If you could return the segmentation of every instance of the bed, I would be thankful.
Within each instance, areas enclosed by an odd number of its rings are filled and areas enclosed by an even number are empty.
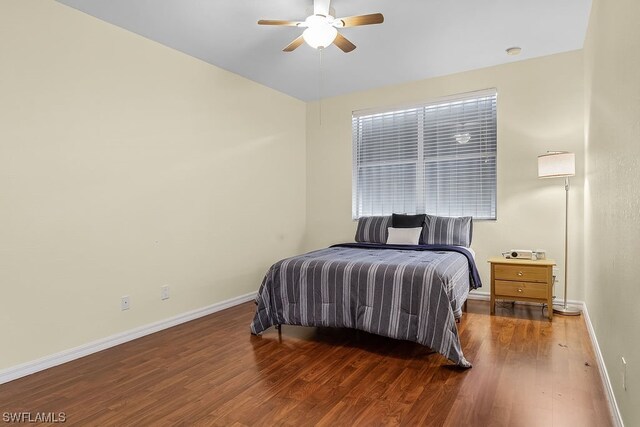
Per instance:
[[[455,245],[438,244],[392,245],[379,242],[359,242],[342,244],[281,260],[271,267],[264,278],[256,298],[257,310],[251,325],[251,332],[258,335],[272,326],[291,325],[352,328],[388,337],[420,343],[441,354],[459,367],[468,368],[472,365],[464,358],[455,321],[462,315],[462,308],[470,290],[481,286],[472,251],[468,248]],[[377,232],[384,237],[384,225]]]

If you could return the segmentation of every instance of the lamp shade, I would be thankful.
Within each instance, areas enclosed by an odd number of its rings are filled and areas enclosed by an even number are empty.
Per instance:
[[[543,178],[566,177],[575,175],[575,154],[567,152],[550,152],[546,154],[538,156],[538,177]]]

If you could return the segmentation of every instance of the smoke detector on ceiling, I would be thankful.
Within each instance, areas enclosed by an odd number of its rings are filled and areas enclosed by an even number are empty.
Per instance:
[[[520,54],[522,49],[521,48],[516,46],[517,47],[511,47],[506,49],[506,53],[511,56],[515,56]]]

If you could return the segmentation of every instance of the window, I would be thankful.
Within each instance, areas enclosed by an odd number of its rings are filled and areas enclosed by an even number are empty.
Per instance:
[[[496,159],[497,141],[496,120],[497,94],[495,89],[456,96],[426,104],[392,111],[374,112],[368,111],[354,112],[352,117],[353,147],[353,219],[364,216],[387,215],[394,213],[425,213],[442,216],[472,216],[476,219],[496,219]]]

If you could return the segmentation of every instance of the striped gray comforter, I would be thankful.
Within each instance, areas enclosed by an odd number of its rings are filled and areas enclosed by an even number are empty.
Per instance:
[[[384,336],[417,342],[438,352],[461,367],[472,367],[463,355],[455,321],[461,314],[462,305],[467,297],[470,285],[468,259],[457,252],[332,247],[281,260],[273,265],[267,273],[256,298],[257,310],[251,325],[251,332],[258,335],[271,326],[279,324],[353,328]]]

